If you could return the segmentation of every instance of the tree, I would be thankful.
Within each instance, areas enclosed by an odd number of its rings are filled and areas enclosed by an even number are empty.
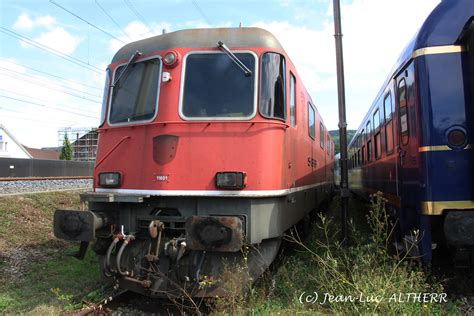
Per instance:
[[[63,144],[60,155],[60,160],[72,160],[72,155],[73,151],[72,150],[72,146],[68,138],[67,132],[64,137]]]

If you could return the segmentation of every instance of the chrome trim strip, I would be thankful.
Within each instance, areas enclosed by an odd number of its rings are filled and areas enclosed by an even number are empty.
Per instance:
[[[252,76],[254,76],[254,99],[253,110],[250,116],[244,117],[187,117],[183,114],[182,109],[184,87],[187,57],[193,54],[221,54],[225,55],[225,53],[219,50],[220,51],[191,51],[186,54],[183,59],[182,63],[180,88],[179,97],[178,111],[180,118],[186,121],[237,121],[250,120],[256,116],[257,109],[258,87],[258,74],[259,68],[258,61],[258,57],[255,52],[248,50],[232,50],[232,53],[248,53],[252,55],[255,59],[255,68],[250,70],[253,70]]]
[[[153,59],[160,59],[160,72],[158,75],[158,80],[157,95],[154,115],[151,119],[147,120],[134,121],[119,123],[113,123],[115,124],[110,123],[110,119],[112,99],[114,87],[111,86],[109,90],[109,98],[107,107],[108,111],[107,116],[107,123],[110,127],[119,126],[127,126],[135,124],[149,123],[155,120],[158,114],[159,108],[159,102],[161,86],[162,82],[163,64],[162,57],[159,55],[155,55],[140,59],[135,62],[138,63]],[[114,83],[117,69],[122,66],[127,64],[128,61],[123,63],[116,66],[113,73],[113,76],[110,82]]]
[[[421,48],[414,51],[412,55],[412,58],[416,58],[421,56],[428,55],[438,54],[457,53],[463,52],[466,50],[464,46],[456,45],[447,45],[445,46],[436,46]]]
[[[418,148],[418,152],[422,152],[441,151],[459,151],[454,149],[453,149],[446,145],[440,145],[438,146],[426,146],[420,147]],[[464,148],[458,150],[460,151],[465,150],[469,150],[473,148],[473,145],[469,144],[464,147]]]
[[[110,193],[133,194],[163,196],[191,196],[214,197],[278,197],[310,189],[330,183],[329,181],[316,184],[303,186],[294,188],[278,190],[261,190],[235,191],[213,190],[152,190],[128,189],[95,188],[94,192]]]

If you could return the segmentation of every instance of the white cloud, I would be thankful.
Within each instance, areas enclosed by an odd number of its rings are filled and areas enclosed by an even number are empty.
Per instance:
[[[34,22],[34,21],[30,19],[29,15],[25,13],[23,13],[18,17],[13,26],[13,28],[21,30],[29,30],[33,28]]]
[[[44,16],[40,16],[33,20],[30,17],[27,13],[22,13],[17,19],[12,27],[19,30],[31,31],[34,27],[40,26],[43,27],[51,27],[55,25],[56,24],[56,20],[55,18],[48,15]]]
[[[30,31],[36,27],[46,28],[46,31],[37,36],[33,40],[61,52],[65,54],[70,54],[74,52],[81,41],[79,37],[74,36],[63,28],[57,25],[56,18],[49,15],[40,16],[32,20],[27,13],[23,13],[18,18],[12,27],[14,28],[26,31]],[[26,43],[27,42],[20,41],[20,45],[24,48],[28,48],[32,46]]]
[[[55,18],[48,15],[46,16],[42,16],[36,19],[35,22],[37,24],[43,26],[48,27],[52,26],[56,24],[56,20]]]
[[[13,58],[9,58],[2,60],[0,58],[0,67],[3,68],[17,72],[24,73],[26,72],[26,68],[22,66],[17,64]]]
[[[342,23],[345,73],[347,115],[350,128],[357,128],[400,53],[421,25],[424,20],[434,7],[438,4],[440,0],[399,0],[395,1],[387,0],[355,0],[348,4],[342,4]],[[252,25],[267,29],[277,37],[294,63],[305,85],[328,126],[332,129],[337,128],[338,117],[334,30],[331,5],[326,12],[328,18],[320,29],[312,29],[280,21],[270,22],[259,22]],[[403,15],[403,23],[399,20]]]
[[[109,48],[111,52],[115,52],[127,43],[150,37],[157,35],[162,34],[163,30],[169,31],[172,25],[166,22],[158,24],[153,24],[149,27],[143,23],[138,21],[133,21],[126,26],[124,30],[126,34],[119,37],[120,41],[112,38],[109,42]]]
[[[329,28],[325,26],[322,30],[311,29],[301,26],[296,26],[286,22],[279,22],[259,22],[251,26],[266,29],[276,36],[288,54],[300,73],[305,79],[310,80],[309,75],[309,70],[313,76],[319,76],[327,74],[331,74],[335,72],[334,42]],[[301,73],[308,71],[308,78]],[[313,89],[320,89],[318,86]]]
[[[44,45],[66,54],[70,54],[74,52],[81,41],[79,37],[74,36],[65,30],[61,27],[56,27],[48,31],[43,33],[39,36],[33,39],[36,41]],[[26,45],[21,42],[23,47],[29,47]]]

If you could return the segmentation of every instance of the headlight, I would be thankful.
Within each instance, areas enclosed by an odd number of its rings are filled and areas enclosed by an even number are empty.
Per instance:
[[[232,189],[236,190],[239,189],[243,189],[245,186],[245,182],[246,174],[242,172],[219,172],[217,173],[216,174],[216,185],[218,188],[225,189]]]
[[[177,52],[173,51],[169,51],[171,52],[166,53],[163,60],[165,65],[171,68],[176,66],[179,60],[179,56]]]
[[[120,186],[121,182],[121,174],[117,172],[109,172],[105,173],[100,173],[99,176],[99,185],[103,187],[116,187]]]

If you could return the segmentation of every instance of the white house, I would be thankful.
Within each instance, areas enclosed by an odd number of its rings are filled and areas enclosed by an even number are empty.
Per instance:
[[[33,158],[31,154],[24,148],[6,128],[6,127],[0,124],[0,158]]]

